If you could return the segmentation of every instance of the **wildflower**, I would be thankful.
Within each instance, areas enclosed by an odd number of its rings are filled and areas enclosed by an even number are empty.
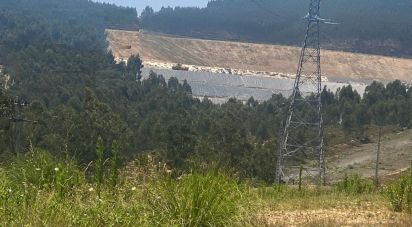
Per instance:
[[[7,192],[12,193],[12,190],[10,189],[7,190],[9,191]]]
[[[57,166],[54,170],[57,172],[58,170],[59,172],[59,168]]]
[[[136,187],[132,187],[132,189],[130,190],[135,191],[136,189]]]
[[[89,192],[93,192],[94,190],[95,189],[91,187],[90,189],[89,187]]]
[[[36,171],[40,171],[41,169],[40,168],[36,168]]]

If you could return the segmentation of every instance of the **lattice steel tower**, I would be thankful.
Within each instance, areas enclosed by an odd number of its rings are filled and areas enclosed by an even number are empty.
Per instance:
[[[305,165],[305,169],[310,169],[314,175],[318,175],[321,183],[324,181],[325,170],[324,153],[323,128],[321,96],[321,91],[322,87],[321,82],[320,49],[320,25],[325,19],[320,18],[319,12],[320,10],[320,0],[310,0],[309,11],[305,18],[307,22],[306,34],[300,57],[290,105],[286,121],[285,122],[278,155],[277,181],[280,183],[286,175],[290,174],[293,165]]]

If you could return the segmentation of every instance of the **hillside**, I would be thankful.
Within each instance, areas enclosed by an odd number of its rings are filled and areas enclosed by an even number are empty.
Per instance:
[[[324,186],[314,174],[298,185],[278,184],[278,150],[283,126],[291,105],[290,93],[272,93],[272,89],[290,91],[298,49],[291,47],[190,39],[143,33],[107,31],[113,49],[118,58],[107,52],[105,28],[118,25],[123,29],[137,23],[134,9],[82,0],[1,0],[0,8],[0,226],[143,226],[352,226],[412,226],[412,171],[404,172],[411,158],[412,88],[398,80],[384,83],[374,81],[359,92],[353,83],[342,83],[333,90],[329,85],[332,80],[369,80],[361,76],[344,77],[335,75],[321,78],[328,89],[323,89],[320,95],[322,117],[329,174]],[[390,58],[325,51],[325,70],[377,73],[381,80],[396,75],[391,69],[406,73],[407,60]],[[403,174],[400,178],[376,188],[370,179],[354,176],[341,178],[344,173],[359,173],[369,178],[376,140],[376,124],[384,128],[382,156],[382,174]],[[241,99],[231,98],[220,104],[215,104],[209,98],[198,99],[195,92],[206,90],[219,94],[246,91]],[[304,149],[308,156],[298,155],[285,165],[284,171],[302,165],[308,170],[317,165],[313,158],[314,150]],[[295,139],[305,144],[313,144],[312,137],[317,124],[305,124],[302,128],[290,130],[299,134]],[[293,112],[307,122],[318,117],[318,109],[310,105],[295,105]],[[315,96],[295,97],[310,103]],[[194,65],[177,65],[173,62],[181,62]],[[132,53],[141,53],[144,61],[137,56]],[[158,72],[150,71],[158,64]],[[283,69],[293,72],[275,73]],[[389,75],[385,78],[378,69]],[[178,70],[163,69],[171,66]]]
[[[286,45],[300,46],[302,41],[305,27],[303,18],[307,13],[309,0],[215,0],[210,2],[207,7],[202,9],[194,8],[164,8],[158,12],[154,12],[148,8],[141,15],[141,25],[146,29],[171,34],[210,39],[272,43]],[[412,56],[412,48],[410,44],[412,35],[412,2],[408,0],[346,0],[344,1],[322,1],[321,10],[321,17],[334,19],[340,25],[322,25],[322,39],[324,47],[328,49],[394,56]]]
[[[11,53],[16,49],[23,48],[40,43],[43,45],[52,43],[57,45],[92,51],[99,50],[104,50],[105,42],[103,33],[105,28],[110,27],[127,27],[132,28],[137,25],[137,14],[134,8],[130,8],[120,7],[109,4],[96,3],[88,0],[71,0],[67,1],[53,0],[2,0],[0,3],[0,64],[5,53]]]
[[[106,30],[109,48],[116,58],[126,59],[133,54],[139,54],[144,61],[164,62],[213,67],[272,72],[291,74],[295,73],[300,48],[288,46],[260,44],[207,40],[168,36],[160,34],[156,34],[144,31],[138,32],[110,30]],[[397,79],[401,80],[405,82],[412,83],[412,60],[407,59],[390,57],[324,50],[322,53],[322,64],[323,75],[334,81],[346,81],[350,80],[361,81],[379,80],[385,82]]]
[[[329,171],[329,179],[333,181],[337,181],[347,175],[359,174],[363,177],[369,178],[373,178],[375,174],[375,169],[377,145],[378,137],[377,139],[376,131],[372,137],[373,142],[371,143],[358,145],[348,144],[342,144],[334,146],[329,149],[328,161]],[[406,130],[402,131],[388,132],[382,137],[380,164],[380,175],[382,180],[392,179],[398,177],[401,172],[405,171],[410,167],[412,158],[412,153],[408,151],[412,150],[412,130]]]

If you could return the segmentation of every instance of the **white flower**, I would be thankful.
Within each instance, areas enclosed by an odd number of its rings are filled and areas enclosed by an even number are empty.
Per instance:
[[[12,190],[10,189],[7,190],[9,191],[7,192],[12,193]]]
[[[57,166],[54,170],[57,172],[58,170],[59,172],[59,168]]]
[[[93,190],[95,189],[91,187],[90,189],[89,187],[89,192],[95,191]]]
[[[36,168],[36,171],[40,171],[41,169],[40,168]]]
[[[136,187],[132,187],[132,189],[130,190],[135,191],[136,189]]]

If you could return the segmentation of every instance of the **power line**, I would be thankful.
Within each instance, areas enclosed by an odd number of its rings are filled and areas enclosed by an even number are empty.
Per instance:
[[[303,160],[299,160],[299,154],[304,155],[304,159],[311,159],[317,161],[317,169],[319,176],[319,183],[323,183],[325,174],[324,148],[323,125],[321,98],[322,87],[321,82],[320,41],[320,23],[325,22],[319,17],[320,7],[320,0],[310,0],[309,10],[308,14],[303,18],[307,19],[307,26],[305,38],[301,52],[289,109],[283,130],[281,142],[278,154],[278,159],[276,175],[276,182],[281,183],[285,175],[291,175],[290,171],[292,163],[290,161],[291,157],[296,162],[300,162],[304,165]],[[307,170],[310,166],[304,168]]]
[[[18,153],[21,151],[22,137],[24,123],[31,123],[36,124],[39,122],[33,120],[25,119],[22,114],[22,108],[28,107],[30,104],[29,102],[18,97],[16,97],[16,99],[11,103],[15,106],[13,112],[12,116],[9,119],[10,122],[14,124],[14,133],[13,131],[14,136],[14,140],[13,149],[14,153]]]

